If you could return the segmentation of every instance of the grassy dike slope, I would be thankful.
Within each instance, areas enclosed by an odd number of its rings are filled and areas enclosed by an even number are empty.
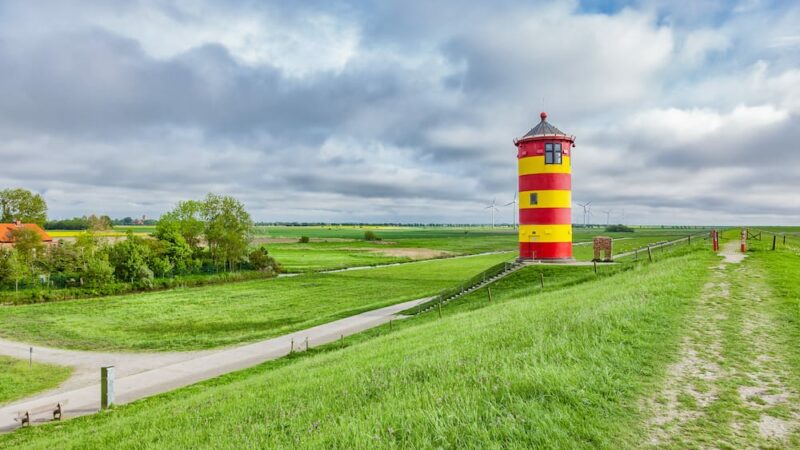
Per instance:
[[[72,371],[72,368],[48,364],[35,363],[30,367],[28,361],[4,356],[0,356],[0,404],[7,403],[57,386],[68,378]]]
[[[463,448],[539,447],[554,448],[637,447],[643,419],[638,399],[660,380],[677,347],[682,319],[703,284],[714,255],[698,252],[645,266],[614,276],[533,297],[528,296],[495,303],[482,308],[437,319],[435,313],[405,322],[393,332],[345,348],[269,364],[122,407],[110,413],[87,417],[52,426],[36,427],[0,437],[0,447],[45,448],[55,447],[106,448],[428,448],[432,447]]]

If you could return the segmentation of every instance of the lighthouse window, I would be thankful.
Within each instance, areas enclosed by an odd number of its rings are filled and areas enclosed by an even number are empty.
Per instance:
[[[545,143],[545,164],[562,164],[562,147],[560,143]]]
[[[538,203],[538,194],[536,193],[530,193],[530,205],[537,205]]]

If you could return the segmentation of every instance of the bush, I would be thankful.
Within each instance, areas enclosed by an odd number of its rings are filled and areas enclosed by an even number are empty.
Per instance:
[[[605,228],[605,231],[610,232],[634,232],[634,229],[631,228],[625,225],[619,224],[615,225],[610,225]]]
[[[382,239],[376,235],[373,231],[366,231],[364,234],[364,240],[369,241],[379,241]]]
[[[303,236],[299,238],[299,243],[308,243],[310,242],[310,238],[307,236]]]
[[[252,251],[248,256],[249,263],[251,268],[259,271],[276,274],[280,272],[282,268],[276,261],[275,259],[270,256],[268,250],[264,245]]]

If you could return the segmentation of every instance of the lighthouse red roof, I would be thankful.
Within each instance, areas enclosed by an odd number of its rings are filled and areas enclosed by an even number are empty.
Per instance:
[[[548,122],[547,121],[547,113],[543,111],[540,115],[541,121],[527,133],[523,137],[522,139],[539,136],[551,136],[555,135],[560,136],[570,137],[565,133],[560,130]]]

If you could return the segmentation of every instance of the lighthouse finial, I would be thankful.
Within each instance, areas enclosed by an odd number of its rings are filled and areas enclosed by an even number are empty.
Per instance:
[[[545,112],[541,112],[540,115],[541,120],[544,121],[545,121],[547,117],[547,113]]]

